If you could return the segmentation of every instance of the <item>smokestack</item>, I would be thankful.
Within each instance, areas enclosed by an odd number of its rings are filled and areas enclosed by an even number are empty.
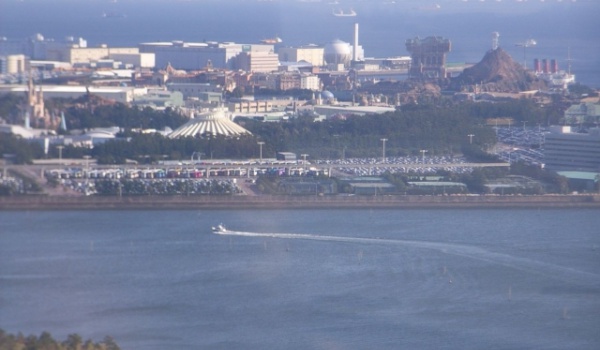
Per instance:
[[[359,27],[358,23],[355,23],[354,26],[354,35],[353,54],[353,61],[356,62],[358,61],[358,43]]]
[[[548,61],[547,59],[543,59],[542,61],[543,67],[543,73],[548,74],[550,70],[550,66]]]
[[[535,58],[534,61],[534,69],[536,73],[540,73],[541,71],[541,67],[540,62],[538,58]]]
[[[551,62],[551,73],[558,73],[559,69],[558,68],[558,64],[556,60],[557,59],[552,59]]]

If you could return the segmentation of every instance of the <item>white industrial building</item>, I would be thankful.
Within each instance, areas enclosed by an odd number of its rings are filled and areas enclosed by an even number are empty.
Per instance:
[[[170,82],[166,84],[166,88],[170,91],[176,91],[182,94],[184,99],[195,98],[199,98],[203,96],[207,93],[223,93],[223,88],[219,86],[208,83],[186,83]]]
[[[272,52],[260,51],[255,52],[240,52],[234,59],[233,69],[256,73],[270,73],[279,70],[279,60],[278,55]]]
[[[50,85],[41,85],[37,87],[39,91],[43,91],[44,99],[55,98],[79,98],[89,93],[105,99],[123,103],[129,103],[134,100],[138,96],[143,96],[147,94],[147,88],[123,87],[101,86],[103,87],[91,86]],[[0,85],[0,94],[14,93],[15,94],[26,94],[29,88],[25,85]]]
[[[60,55],[67,48],[71,48],[75,47],[80,48],[87,48],[87,41],[81,38],[67,37],[63,40],[46,39],[42,34],[37,34],[25,39],[16,39],[0,38],[0,55],[5,55],[22,54],[33,60],[49,60],[63,61],[65,60],[53,58]]]
[[[25,55],[9,55],[7,56],[0,57],[0,74],[20,74],[26,72],[27,60]]]
[[[274,45],[258,44],[239,44],[230,42],[222,43],[213,42],[203,43],[189,43],[181,41],[174,41],[172,42],[157,42],[143,43],[139,44],[139,49],[141,53],[155,53],[155,65],[161,68],[170,64],[177,69],[188,70],[199,70],[208,67],[224,69],[234,69],[234,64],[233,58],[243,52],[253,53],[258,52],[274,52]]]
[[[104,59],[110,58],[111,55],[135,55],[139,53],[138,48],[119,48],[109,47],[103,44],[102,46],[93,48],[82,48],[78,47],[62,48],[61,50],[57,50],[54,55],[48,55],[47,59],[68,62],[72,64],[83,63],[83,64]]]
[[[337,105],[314,105],[314,111],[319,114],[325,116],[328,118],[334,116],[345,116],[354,115],[363,116],[373,114],[381,114],[395,111],[395,107],[368,106],[354,106],[347,104],[339,104]]]
[[[113,53],[111,52],[108,57],[110,59],[121,62],[126,65],[131,65],[135,67],[144,68],[155,68],[155,55],[151,53]]]
[[[299,62],[304,61],[318,67],[325,65],[324,56],[324,48],[316,46],[310,45],[312,46],[296,47],[298,48],[288,47],[278,49],[279,60],[283,62]]]

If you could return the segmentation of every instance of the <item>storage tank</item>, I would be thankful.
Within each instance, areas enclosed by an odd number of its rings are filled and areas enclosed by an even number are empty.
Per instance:
[[[329,64],[342,64],[346,65],[349,64],[352,57],[352,53],[351,44],[347,43],[340,40],[335,40],[325,45],[324,49],[325,61]]]

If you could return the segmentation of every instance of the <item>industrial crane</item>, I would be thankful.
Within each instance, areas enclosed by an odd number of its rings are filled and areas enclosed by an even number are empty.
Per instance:
[[[526,51],[528,47],[531,47],[537,45],[537,42],[533,39],[529,39],[526,41],[521,43],[517,43],[516,46],[521,47],[523,47],[523,53],[524,61],[523,66],[526,70],[527,63],[526,65]]]

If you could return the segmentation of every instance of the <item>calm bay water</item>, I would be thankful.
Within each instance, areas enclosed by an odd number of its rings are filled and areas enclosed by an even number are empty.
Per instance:
[[[567,69],[567,57],[571,57],[572,71],[581,83],[600,88],[600,42],[597,38],[597,15],[600,11],[600,2],[595,0],[563,1],[480,1],[442,0],[427,2],[417,0],[387,1],[306,1],[284,0],[265,1],[235,0],[95,0],[84,1],[68,0],[0,0],[0,35],[12,39],[29,37],[37,33],[60,41],[67,36],[83,37],[91,47],[105,43],[111,46],[135,46],[141,42],[182,40],[191,42],[214,41],[231,41],[243,43],[256,43],[262,39],[280,36],[286,46],[314,44],[323,45],[335,39],[353,42],[353,25],[356,21],[360,26],[360,41],[367,57],[382,57],[409,55],[404,46],[405,39],[435,35],[449,38],[452,42],[452,50],[448,56],[449,62],[478,62],[491,47],[491,32],[500,32],[500,46],[519,62],[526,61],[530,68],[534,58],[557,59],[561,69]],[[359,14],[355,17],[334,17],[331,12],[351,9]],[[516,45],[533,38],[538,44],[525,52]],[[103,13],[115,16],[103,19]]]
[[[38,334],[46,330],[62,340],[71,332],[100,341],[106,334],[114,337],[123,349],[190,349],[194,348],[253,349],[281,348],[294,349],[390,349],[407,348],[430,349],[597,349],[600,345],[597,327],[600,322],[600,238],[598,210],[364,210],[198,211],[120,211],[0,212],[0,328],[12,333]],[[235,232],[229,235],[212,235],[210,226],[222,222]]]

